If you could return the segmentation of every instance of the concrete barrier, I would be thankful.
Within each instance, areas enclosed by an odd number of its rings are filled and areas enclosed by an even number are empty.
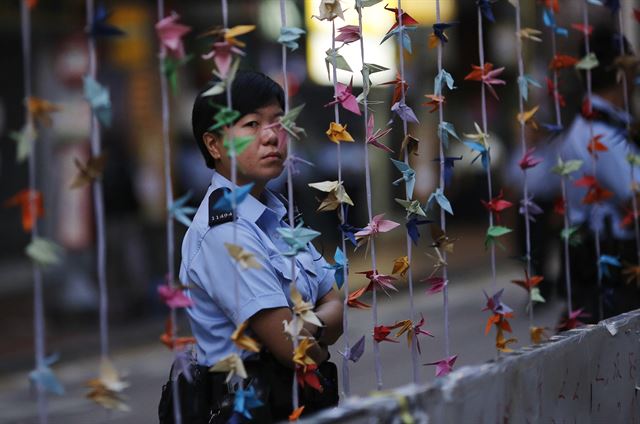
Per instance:
[[[522,348],[483,365],[463,367],[446,376],[424,386],[409,385],[371,397],[348,399],[338,407],[300,421],[307,423],[430,423],[640,423],[640,374],[638,369],[640,350],[640,309],[592,325],[560,334],[539,345]]]

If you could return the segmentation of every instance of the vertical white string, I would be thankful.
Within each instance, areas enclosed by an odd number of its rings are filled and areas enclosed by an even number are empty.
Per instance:
[[[34,351],[36,370],[45,366],[45,327],[42,274],[38,264],[34,262],[32,266],[34,282],[33,312],[34,320]],[[21,0],[21,30],[23,65],[23,74],[26,129],[33,125],[33,117],[27,104],[28,100],[32,97],[32,84],[31,79],[32,75],[31,54],[31,19],[29,7],[26,0]],[[28,173],[29,215],[32,219],[31,238],[32,243],[39,235],[36,199],[36,162],[35,139],[31,139],[31,152],[28,157]],[[35,386],[37,397],[37,409],[40,424],[48,423],[48,402],[46,389],[38,382]]]

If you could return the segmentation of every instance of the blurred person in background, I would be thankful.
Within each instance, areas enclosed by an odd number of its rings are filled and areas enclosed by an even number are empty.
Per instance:
[[[580,71],[584,90],[584,96],[581,112],[576,115],[568,129],[550,144],[537,146],[536,156],[544,159],[543,163],[527,171],[530,191],[549,206],[555,199],[556,210],[563,210],[559,177],[550,171],[559,161],[580,160],[584,163],[579,171],[575,172],[567,187],[568,192],[563,211],[568,214],[571,226],[581,226],[572,237],[572,246],[570,250],[574,309],[584,308],[594,322],[598,320],[600,296],[603,300],[605,318],[638,307],[639,296],[634,283],[627,285],[619,267],[608,265],[603,273],[603,289],[600,293],[597,286],[598,273],[594,231],[598,231],[601,242],[601,255],[613,256],[622,262],[637,265],[636,247],[633,230],[633,218],[628,216],[634,191],[628,154],[639,154],[637,126],[631,114],[625,111],[625,98],[619,73],[625,72],[628,83],[628,99],[632,97],[636,66],[618,67],[620,52],[620,35],[605,27],[595,27],[590,37],[590,51],[596,54],[599,64],[591,72],[592,95],[590,113],[586,71]],[[624,39],[625,50],[629,56],[634,54],[628,41]],[[580,40],[580,58],[586,55],[584,40]],[[591,150],[596,156],[594,176]],[[636,181],[640,178],[636,172]]]
[[[291,398],[294,364],[292,359],[293,343],[282,328],[291,325],[293,303],[290,286],[293,280],[291,261],[281,253],[291,249],[277,230],[289,227],[286,205],[282,197],[266,188],[266,183],[283,173],[287,145],[279,145],[276,124],[283,114],[284,94],[281,87],[262,73],[242,71],[236,75],[231,88],[233,109],[240,115],[232,126],[211,130],[219,105],[226,105],[226,93],[209,97],[198,94],[194,104],[192,118],[194,135],[208,167],[213,170],[210,186],[183,240],[180,280],[186,286],[194,305],[187,309],[191,326],[196,342],[197,366],[194,370],[195,384],[180,397],[186,422],[226,423],[233,412],[233,397],[239,382],[225,383],[227,372],[209,372],[210,367],[239,351],[231,339],[232,333],[243,323],[248,323],[247,334],[256,338],[263,347],[259,353],[240,351],[249,377],[244,382],[244,389],[254,388],[263,406],[250,410],[255,422],[285,421],[293,409]],[[334,273],[312,244],[308,243],[295,257],[295,285],[304,301],[311,305],[320,325],[305,322],[300,335],[313,341],[306,354],[317,364],[316,375],[323,387],[321,393],[307,385],[300,389],[300,404],[305,406],[305,413],[338,404],[337,369],[329,360],[328,345],[335,343],[342,333],[342,300],[333,288]],[[225,143],[226,138],[252,136],[255,140],[237,156],[237,187],[231,183],[232,166]],[[233,189],[253,183],[249,195],[237,205],[235,223],[232,210],[215,208],[217,201]],[[243,270],[227,248],[233,243],[252,255],[254,266]],[[170,390],[164,389],[160,408],[161,422],[172,422]]]

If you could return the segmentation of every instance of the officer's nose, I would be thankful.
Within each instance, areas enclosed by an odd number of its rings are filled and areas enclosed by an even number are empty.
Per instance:
[[[273,126],[269,125],[271,126],[264,127],[261,129],[261,133],[260,135],[261,139],[260,141],[265,144],[277,144],[278,139],[277,132],[277,126]]]

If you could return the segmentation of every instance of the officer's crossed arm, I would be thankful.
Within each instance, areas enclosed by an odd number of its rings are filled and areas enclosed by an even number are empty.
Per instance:
[[[283,330],[283,321],[292,321],[292,314],[290,309],[285,307],[280,308],[262,309],[252,316],[249,320],[249,326],[255,334],[257,338],[267,349],[282,364],[293,369],[294,365],[292,359],[294,347],[292,341],[286,336]],[[316,343],[306,352],[315,362],[319,364],[325,361],[328,357],[328,351]],[[308,337],[312,336],[304,327],[299,335]]]
[[[337,292],[332,288],[329,292],[317,301],[314,312],[324,324],[321,334],[318,341],[325,345],[333,345],[339,339],[343,332],[343,302]],[[318,327],[305,321],[304,328],[315,336],[318,332]]]

